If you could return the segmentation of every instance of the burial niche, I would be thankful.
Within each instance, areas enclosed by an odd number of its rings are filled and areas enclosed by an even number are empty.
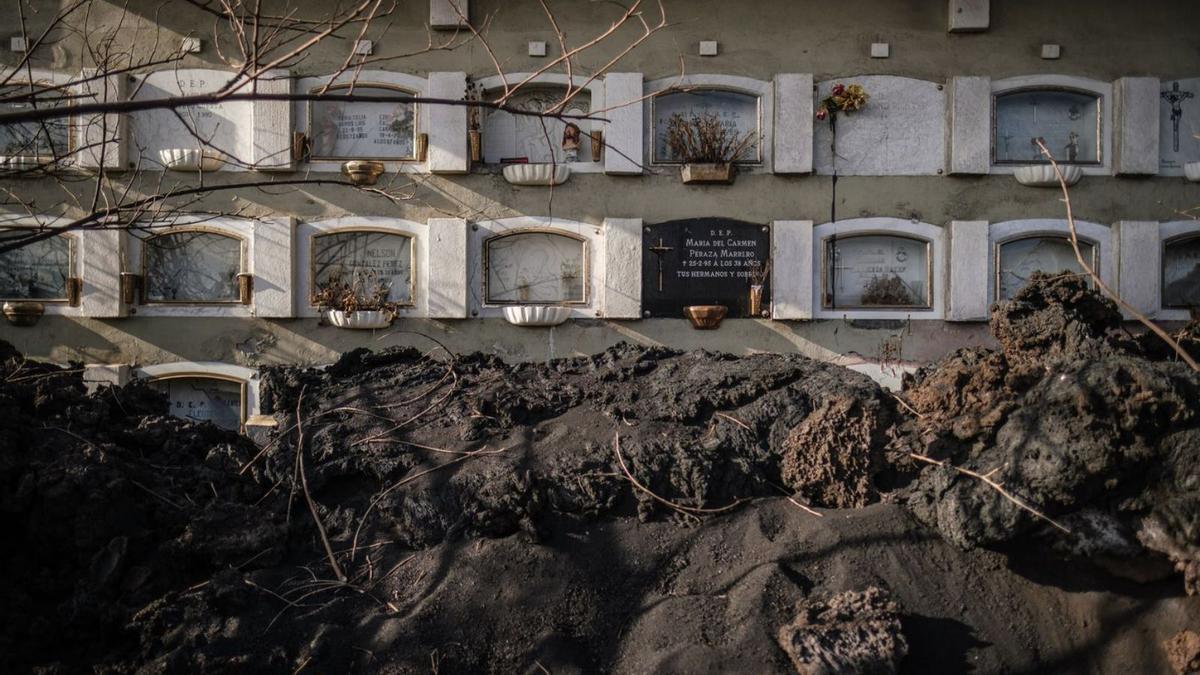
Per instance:
[[[485,241],[484,249],[484,277],[486,302],[490,304],[584,304],[587,300],[587,242],[583,239],[572,234],[544,231],[519,231],[493,237]]]
[[[1166,241],[1163,252],[1162,287],[1162,305],[1167,308],[1184,309],[1200,307],[1200,235],[1191,235]]]
[[[73,123],[68,116],[43,120],[0,125],[0,168],[18,169],[66,158],[72,150],[71,128]],[[72,98],[68,91],[43,83],[24,83],[0,87],[0,112],[9,113],[20,113],[35,109],[54,108],[68,106]]]
[[[646,317],[684,318],[684,307],[698,305],[722,305],[728,308],[728,318],[758,318],[769,315],[771,294],[769,281],[770,231],[767,226],[722,218],[703,218],[664,222],[643,229],[643,271],[642,309]]]
[[[417,106],[410,102],[338,101],[311,101],[308,107],[308,126],[311,143],[311,160],[382,160],[393,161],[416,160]],[[417,96],[416,92],[385,84],[354,83],[315,88],[310,93],[325,93],[342,96],[382,97]]]
[[[244,421],[244,406],[245,384],[239,380],[197,375],[181,375],[158,378],[150,381],[150,386],[168,397],[172,416],[195,421],[208,421],[221,428],[236,431],[240,429]]]
[[[331,284],[339,282],[358,284],[373,288],[382,283],[388,290],[387,302],[399,305],[411,305],[413,301],[413,241],[411,236],[393,232],[373,230],[350,230],[317,235],[313,238],[312,255],[312,287],[314,292]]]
[[[996,277],[997,299],[1010,300],[1028,281],[1031,275],[1037,271],[1052,274],[1063,272],[1083,274],[1069,237],[1038,235],[1003,242],[997,246]],[[1095,244],[1079,239],[1080,251],[1093,269],[1097,269],[1097,253]]]
[[[480,112],[483,116],[482,147],[484,162],[490,164],[525,163],[587,163],[593,160],[590,121],[569,118],[561,119],[531,115],[516,114],[509,111],[483,108]],[[519,92],[506,102],[507,107],[520,111],[543,112],[556,109],[568,94],[566,87],[531,86],[528,90]],[[576,94],[557,111],[565,115],[588,115],[591,107],[591,95],[585,90]]]
[[[932,263],[930,242],[913,237],[889,234],[850,234],[826,238],[824,242],[823,307],[827,309],[930,309],[932,305]]]
[[[143,242],[143,266],[145,277],[145,301],[149,303],[187,303],[210,304],[239,303],[241,298],[237,277],[241,273],[243,257],[243,241],[235,236],[211,231],[190,229],[157,235]]]
[[[31,243],[14,250],[0,254],[0,299],[11,300],[65,301],[69,299],[69,283],[74,267],[74,243],[71,238],[59,235]]]
[[[994,98],[993,147],[993,163],[998,164],[1032,164],[1048,162],[1036,143],[1040,138],[1059,163],[1078,164],[1099,164],[1101,160],[1101,98],[1098,94],[1073,90],[1040,88],[1016,90],[997,94]]]
[[[759,96],[730,90],[714,89],[696,89],[688,91],[673,91],[657,95],[651,100],[653,127],[652,162],[659,164],[679,164],[688,159],[672,155],[668,142],[668,130],[672,117],[678,115],[685,120],[714,118],[729,131],[732,138],[741,139],[750,134],[751,139],[736,161],[751,164],[761,162],[761,120]]]

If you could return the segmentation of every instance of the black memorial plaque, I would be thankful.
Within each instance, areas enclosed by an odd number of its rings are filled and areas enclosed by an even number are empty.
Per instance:
[[[682,318],[684,307],[691,305],[726,305],[729,318],[748,318],[753,271],[767,265],[770,253],[770,232],[767,226],[720,218],[702,218],[666,222],[646,227],[643,232],[643,283],[642,306],[644,316]],[[770,308],[770,281],[764,283],[759,317]]]

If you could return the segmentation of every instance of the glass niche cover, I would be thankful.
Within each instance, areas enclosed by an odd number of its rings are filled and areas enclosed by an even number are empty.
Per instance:
[[[154,236],[143,243],[145,279],[145,301],[155,303],[237,303],[240,297],[236,276],[241,272],[242,254],[242,241],[234,237],[205,231],[185,231]]]
[[[997,299],[1011,299],[1029,280],[1033,273],[1039,271],[1050,274],[1056,274],[1061,272],[1082,273],[1071,242],[1067,237],[1026,237],[999,245],[997,265]],[[1093,244],[1080,240],[1080,251],[1095,269],[1095,248]]]
[[[931,307],[931,282],[930,245],[926,241],[895,235],[847,235],[826,240],[826,268],[824,294],[824,306],[828,309],[847,308],[912,308],[923,309]]]
[[[158,379],[151,382],[150,386],[168,397],[171,415],[194,421],[208,421],[221,428],[237,431],[242,423],[243,401],[243,386],[240,382],[210,377],[188,376]]]
[[[994,120],[993,157],[996,164],[1015,163],[1024,164],[1048,162],[1035,141],[1041,138],[1057,162],[1079,164],[1098,164],[1101,160],[1100,135],[1100,97],[1094,94],[1060,90],[1026,90],[996,95],[994,103]]]
[[[412,238],[402,234],[374,231],[350,231],[315,236],[313,244],[313,270],[314,290],[322,288],[335,281],[351,282],[370,279],[388,287],[388,301],[401,305],[412,305],[413,286],[412,281],[413,257]]]
[[[750,133],[751,139],[736,161],[744,163],[756,163],[761,161],[760,143],[761,139],[759,97],[754,95],[724,90],[696,90],[660,94],[652,99],[654,133],[653,158],[654,163],[679,163],[685,159],[673,155],[667,143],[668,127],[673,116],[680,115],[686,120],[715,115],[736,139],[741,139]]]
[[[0,125],[0,158],[22,157],[43,162],[66,157],[71,152],[71,125],[69,116],[41,121]],[[60,107],[68,105],[71,98],[68,92],[40,84],[33,85],[34,92],[30,94],[30,84],[0,87],[0,109],[0,113],[20,113],[36,108]]]
[[[486,302],[497,304],[559,304],[584,303],[586,299],[586,286],[585,241],[569,236],[547,232],[526,232],[499,236],[488,240],[485,248],[486,286]]]
[[[592,157],[591,136],[580,127],[586,123],[578,119],[564,119],[527,115],[514,114],[504,110],[483,109],[483,155],[485,163],[493,164],[516,163],[560,163],[590,162]],[[535,87],[512,96],[505,105],[515,110],[542,112],[553,109],[560,105],[567,94],[566,88]],[[590,95],[581,91],[560,109],[564,115],[588,115],[591,106]]]
[[[1200,235],[1166,243],[1163,255],[1162,306],[1170,308],[1191,308],[1200,307]]]
[[[416,160],[416,105],[410,102],[332,101],[313,101],[309,109],[309,133],[311,140],[311,157],[315,160]],[[329,87],[326,93],[342,96],[348,95],[385,97],[414,96],[413,92],[390,86],[374,84],[354,84]],[[311,93],[320,93],[322,89],[316,89]]]
[[[0,254],[0,299],[41,300],[66,300],[68,295],[67,280],[71,276],[73,247],[71,240],[63,236],[57,236],[28,244],[17,249]]]

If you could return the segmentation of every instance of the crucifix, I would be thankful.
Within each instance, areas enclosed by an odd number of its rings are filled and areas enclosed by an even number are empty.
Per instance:
[[[663,292],[663,256],[668,252],[674,250],[674,247],[666,247],[662,238],[660,237],[657,245],[648,247],[648,250],[656,255],[658,264],[658,291]]]
[[[1170,117],[1173,129],[1173,152],[1179,152],[1180,140],[1179,136],[1180,122],[1183,114],[1182,105],[1183,101],[1194,98],[1195,93],[1181,90],[1177,80],[1173,85],[1172,89],[1161,92],[1161,97],[1171,105],[1171,110]]]

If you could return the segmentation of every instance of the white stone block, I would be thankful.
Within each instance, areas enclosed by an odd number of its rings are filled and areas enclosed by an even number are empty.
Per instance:
[[[641,174],[644,154],[643,123],[643,73],[609,73],[605,78],[605,112],[602,116],[610,119],[604,129],[604,141],[606,146],[604,154],[605,174]]]
[[[949,86],[949,173],[953,175],[983,175],[989,173],[991,161],[991,83],[988,77],[953,77]]]
[[[775,173],[792,174],[810,174],[813,169],[814,98],[813,93],[813,76],[809,74],[776,74],[775,79],[775,103],[776,118],[773,132]]]
[[[1061,58],[1061,45],[1055,44],[1043,44],[1041,48],[1041,59],[1054,60]]]
[[[1115,146],[1114,169],[1118,175],[1153,175],[1158,172],[1159,162],[1160,129],[1159,125],[1160,81],[1152,77],[1128,77],[1119,79],[1114,83],[1115,125],[1114,136]]]
[[[818,99],[829,95],[835,84],[861,84],[870,95],[870,101],[861,111],[837,116],[837,146],[836,169],[839,175],[875,176],[884,175],[938,175],[945,167],[946,118],[937,112],[945,109],[946,95],[940,83],[898,76],[860,76],[821,82],[818,88]],[[832,132],[827,121],[814,126],[814,158],[818,174],[829,175],[834,171],[834,158],[831,148]]]
[[[353,46],[353,54],[361,56],[368,56],[373,54],[373,41],[367,40],[356,40]]]
[[[545,41],[529,41],[527,47],[527,54],[531,57],[545,57],[547,53],[547,45]]]
[[[813,222],[808,220],[778,220],[771,223],[771,268],[772,318],[779,320],[808,320],[813,318],[813,284],[815,276],[812,266],[813,254]]]
[[[83,378],[84,384],[89,392],[93,392],[101,386],[108,385],[120,387],[128,383],[131,378],[131,367],[126,364],[88,364],[84,366]]]
[[[200,38],[192,37],[186,37],[182,39],[180,50],[183,53],[199,53],[202,49],[202,41]]]
[[[604,222],[605,270],[602,316],[615,319],[636,319],[641,317],[642,265],[642,219],[607,218]]]
[[[870,54],[871,58],[880,59],[886,59],[890,57],[890,43],[872,43],[870,47]]]
[[[699,42],[699,48],[698,52],[700,56],[709,57],[717,56],[719,51],[719,43],[714,40],[705,40]]]
[[[12,37],[10,40],[10,51],[15,52],[22,53],[27,51],[27,40],[23,37]]]
[[[80,149],[77,158],[80,166],[87,168],[102,168],[112,171],[119,171],[127,168],[129,131],[128,116],[109,112],[89,115],[80,115],[76,121],[75,138]],[[122,75],[97,76],[96,69],[85,69],[81,74],[77,90],[81,103],[106,103],[124,100],[127,92],[127,78]]]
[[[458,29],[466,26],[470,16],[470,5],[469,0],[430,0],[430,26],[435,29]]]
[[[252,161],[256,170],[291,170],[293,166],[292,152],[293,106],[289,100],[255,100],[253,106]],[[287,95],[293,92],[293,82],[287,70],[275,70],[264,74],[254,85],[258,93]]]
[[[963,32],[976,32],[988,30],[990,23],[990,0],[949,0],[948,29],[950,33]]]
[[[988,291],[989,287],[989,224],[985,221],[952,221],[950,225],[948,297],[947,321],[986,321],[989,317]]]
[[[127,309],[121,301],[120,282],[126,239],[125,232],[120,229],[106,230],[86,230],[81,233],[81,263],[83,284],[80,311],[83,316],[95,318],[115,318],[127,315]]]
[[[432,173],[467,173],[470,167],[467,143],[467,107],[458,105],[427,105],[423,106],[428,120],[428,170]],[[463,100],[466,87],[466,76],[464,72],[436,72],[429,75],[428,94],[432,98]]]
[[[432,218],[428,220],[429,242],[427,262],[428,316],[432,318],[449,319],[466,319],[469,311],[468,260],[468,225],[466,220],[461,218]]]
[[[252,311],[255,316],[267,318],[287,318],[295,316],[295,266],[297,258],[294,243],[295,224],[293,219],[288,217],[260,219],[252,224],[252,250],[253,296]]]
[[[1152,318],[1161,307],[1161,243],[1158,223],[1153,221],[1119,221],[1116,226],[1118,269],[1118,292],[1122,298],[1140,312]],[[1129,314],[1125,313],[1126,318],[1133,318]]]

